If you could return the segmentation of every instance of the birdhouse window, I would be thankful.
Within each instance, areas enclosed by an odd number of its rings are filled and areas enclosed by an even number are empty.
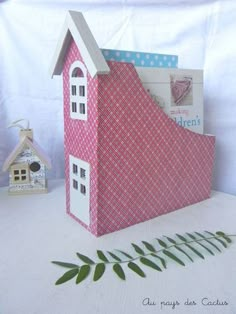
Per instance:
[[[70,116],[72,119],[87,120],[87,70],[83,63],[79,61],[75,61],[71,66],[69,76],[70,74]]]
[[[29,172],[28,165],[22,164],[18,164],[20,165],[16,165],[12,166],[11,174],[12,182],[13,183],[18,184],[24,183],[28,183],[29,181]]]

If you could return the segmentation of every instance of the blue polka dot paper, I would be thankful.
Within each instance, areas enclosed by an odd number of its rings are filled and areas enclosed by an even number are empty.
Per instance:
[[[113,61],[126,62],[133,63],[136,67],[140,66],[141,67],[149,67],[170,68],[177,68],[178,66],[178,56],[174,55],[170,55],[151,53],[141,52],[127,51],[117,50],[105,49],[101,49],[103,55],[106,61]]]

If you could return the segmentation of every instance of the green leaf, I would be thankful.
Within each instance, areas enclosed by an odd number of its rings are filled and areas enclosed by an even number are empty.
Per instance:
[[[159,259],[161,261],[162,265],[165,269],[167,268],[165,259],[153,253],[150,255],[152,256]]]
[[[209,231],[205,231],[205,233],[207,233],[214,237],[215,237],[217,236],[213,233]]]
[[[200,237],[206,239],[205,235],[201,234],[203,233],[197,232],[195,231],[194,233]]]
[[[224,235],[223,237],[228,243],[232,243],[232,241],[228,236]]]
[[[201,243],[197,241],[195,242],[202,247],[212,255],[214,256],[215,254],[207,247]]]
[[[144,278],[145,277],[147,276],[145,274],[140,267],[136,264],[132,262],[129,262],[128,265],[129,268],[140,276]]]
[[[225,233],[221,231],[217,231],[216,234],[217,235],[223,237],[225,236]]]
[[[147,266],[152,268],[158,271],[162,271],[162,269],[157,265],[153,262],[145,257],[141,257],[140,260],[140,262]]]
[[[101,250],[97,250],[97,255],[101,261],[102,260],[104,262],[109,262],[109,261],[105,255]]]
[[[86,256],[79,253],[76,253],[79,259],[85,263],[88,264],[93,265],[91,264],[95,264],[94,263],[91,259]]]
[[[137,245],[133,243],[132,244],[132,245],[134,249],[136,252],[137,253],[140,255],[145,255],[144,251]]]
[[[121,266],[119,265],[121,264],[116,263],[115,265],[114,263],[113,269],[114,271],[120,279],[125,280],[125,274]]]
[[[215,240],[219,242],[220,244],[221,242],[221,245],[225,248],[227,248],[227,244],[216,236],[215,234],[208,231],[204,231],[207,233],[213,236]]]
[[[233,242],[232,241],[225,233],[221,231],[217,231],[216,234],[217,235],[223,238],[229,243]]]
[[[216,240],[220,243],[221,243],[224,248],[227,248],[227,244],[225,242],[218,238],[215,238],[215,240]]]
[[[126,278],[122,264],[126,264],[135,273],[142,277],[146,277],[146,276],[142,269],[134,261],[138,259],[142,264],[158,271],[161,271],[167,267],[167,262],[171,259],[182,266],[186,266],[183,259],[184,254],[190,261],[194,262],[194,256],[188,251],[190,250],[199,257],[203,259],[207,252],[213,255],[217,254],[215,250],[221,252],[219,242],[225,249],[232,241],[231,237],[234,235],[228,235],[221,231],[213,233],[209,231],[204,231],[204,233],[196,232],[191,233],[187,232],[183,235],[178,234],[173,238],[165,236],[160,239],[156,238],[160,247],[158,251],[156,250],[156,246],[142,240],[142,247],[133,243],[131,244],[136,253],[133,258],[130,254],[120,250],[110,251],[104,252],[100,250],[97,250],[97,255],[100,261],[101,262],[95,264],[93,260],[86,256],[79,253],[76,253],[78,257],[83,263],[83,265],[57,261],[52,261],[53,264],[69,269],[54,283],[57,285],[64,283],[77,276],[76,281],[77,284],[85,280],[89,275],[94,265],[93,281],[97,281],[104,275],[106,268],[106,264],[113,265],[113,270],[120,279],[125,280]],[[161,257],[163,253],[165,257]],[[158,261],[153,259],[153,258],[160,260]]]
[[[204,256],[197,250],[193,247],[187,243],[185,243],[186,246],[197,255],[201,258],[204,259]]]
[[[168,241],[172,244],[176,244],[177,242],[173,239],[169,237],[165,236],[165,239],[166,237]]]
[[[155,252],[156,251],[154,247],[149,243],[145,241],[142,241],[142,242],[147,249],[151,252]]]
[[[52,261],[52,263],[66,268],[79,268],[79,265],[74,264],[70,263],[68,263],[57,261]]]
[[[187,242],[187,239],[181,235],[177,234],[176,235],[181,241],[186,242]]]
[[[116,250],[121,253],[125,256],[130,259],[133,259],[133,257],[127,253],[123,251],[120,250]]]
[[[163,250],[163,254],[164,254],[179,264],[183,266],[185,266],[185,264],[176,256],[171,252],[167,250]]]
[[[62,284],[70,280],[75,277],[78,273],[79,272],[79,268],[76,269],[75,267],[74,269],[72,269],[63,274],[63,276],[58,279],[55,284],[57,285]]]
[[[105,271],[105,264],[103,263],[98,263],[95,268],[93,280],[96,281],[97,281],[101,278]]]
[[[204,239],[204,241],[205,241],[216,249],[220,252],[222,251],[213,243],[213,242],[208,239],[206,239],[204,235],[198,232],[195,232],[198,236]]]
[[[117,261],[121,262],[122,260],[116,255],[111,252],[108,251],[108,253],[111,257]]]
[[[76,284],[78,284],[84,280],[86,279],[90,272],[91,266],[89,265],[82,265],[79,271],[78,275],[76,279]]]
[[[173,247],[182,253],[190,259],[190,261],[194,262],[192,258],[190,257],[192,256],[190,256],[181,248],[176,245]]]
[[[192,240],[196,240],[196,238],[193,234],[187,233],[186,233]]]
[[[165,248],[167,248],[168,247],[166,243],[163,241],[157,238],[156,240],[158,241],[159,245]]]

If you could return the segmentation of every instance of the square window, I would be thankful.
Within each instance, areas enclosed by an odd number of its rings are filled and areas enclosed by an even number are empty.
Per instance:
[[[73,179],[73,188],[77,190],[78,190],[78,182],[77,181]]]
[[[19,174],[19,170],[14,170],[14,175],[15,175]]]
[[[26,170],[24,169],[22,169],[21,172],[21,174],[26,174]]]
[[[72,102],[72,112],[77,112],[77,103],[76,102]]]
[[[80,191],[84,196],[86,193],[86,189],[85,185],[81,184],[80,185]]]
[[[78,166],[75,164],[73,164],[73,172],[74,174],[78,174]]]
[[[85,104],[84,103],[80,103],[80,114],[85,114]]]
[[[85,96],[85,86],[79,86],[79,96]]]
[[[86,178],[86,170],[82,168],[80,168],[80,177],[84,179]]]
[[[19,179],[19,176],[15,176],[14,179],[15,181],[19,181],[20,177]]]
[[[22,176],[21,180],[22,178],[22,181],[24,181],[26,180],[26,176]]]
[[[72,85],[71,87],[71,91],[72,95],[76,95],[76,85]]]

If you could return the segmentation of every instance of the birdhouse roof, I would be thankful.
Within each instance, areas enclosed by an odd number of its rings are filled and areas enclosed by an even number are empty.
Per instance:
[[[91,76],[94,77],[98,74],[107,74],[110,70],[107,63],[104,58],[101,51],[96,42],[81,12],[69,11],[66,18],[65,22],[60,35],[54,55],[51,63],[50,72],[51,76],[55,75],[59,75],[62,73],[64,61],[66,55],[72,39],[74,40],[79,50],[87,68]]]
[[[46,166],[49,170],[51,167],[51,162],[50,160],[42,149],[35,140],[32,140],[30,139],[26,136],[24,136],[19,142],[15,148],[8,157],[3,165],[2,171],[7,171],[12,164],[18,156],[23,150],[26,147],[30,148],[34,153]]]

